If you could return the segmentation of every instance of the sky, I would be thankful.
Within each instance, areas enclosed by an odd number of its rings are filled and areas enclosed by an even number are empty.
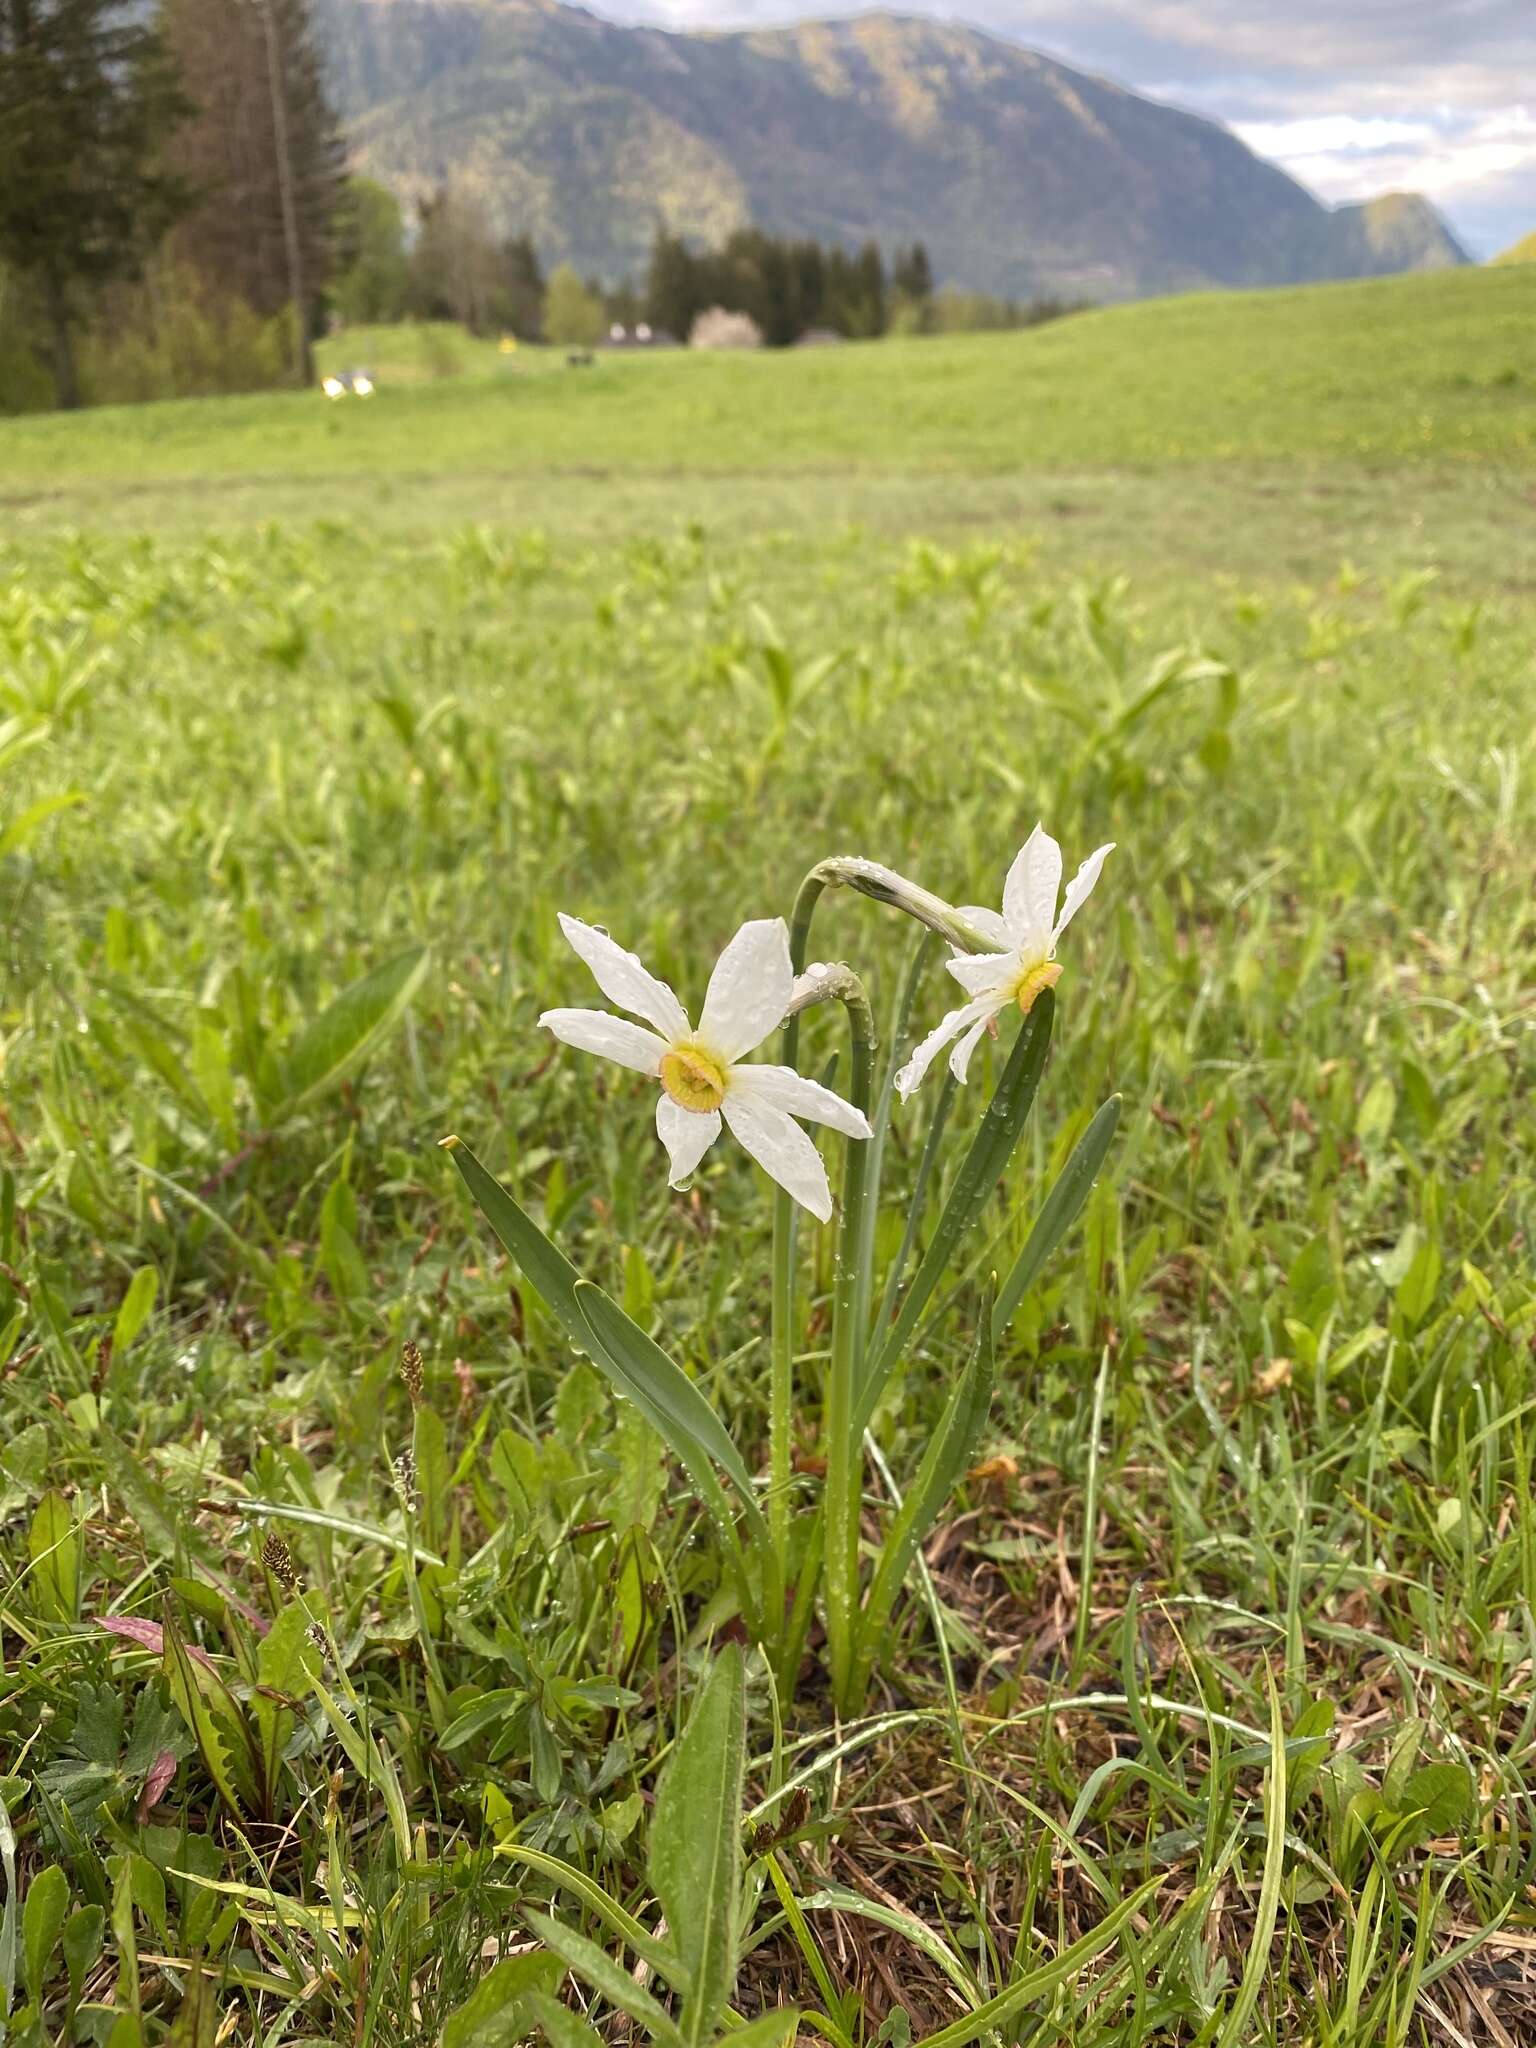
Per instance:
[[[962,20],[1231,126],[1258,153],[1280,164],[1329,203],[1397,190],[1421,191],[1437,205],[1472,255],[1486,257],[1536,229],[1536,0],[885,0],[890,11]],[[813,16],[860,11],[857,0],[587,0],[605,15],[677,28],[761,26]]]

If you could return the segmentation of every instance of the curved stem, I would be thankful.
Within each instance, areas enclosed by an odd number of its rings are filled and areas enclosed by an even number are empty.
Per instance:
[[[843,1198],[834,1263],[831,1356],[824,1401],[825,1493],[825,1574],[827,1622],[834,1696],[846,1711],[853,1679],[859,1602],[858,1549],[863,1462],[861,1426],[856,1423],[862,1353],[860,1251],[870,1175],[868,1144],[851,1140],[846,1143]],[[867,1116],[871,1102],[875,1044],[869,1007],[847,1006],[853,1034],[850,1099]]]
[[[790,1499],[793,1458],[793,1327],[796,1209],[792,1198],[781,1189],[775,1195],[773,1226],[770,1366],[770,1463],[769,1524],[779,1586],[787,1586],[789,1576]],[[790,922],[790,954],[793,971],[798,977],[804,968],[813,913],[825,884],[814,869],[801,885]],[[799,1011],[793,1007],[784,1022],[781,1041],[781,1063],[794,1069],[798,1061]],[[769,1620],[777,1633],[781,1617],[774,1615]]]

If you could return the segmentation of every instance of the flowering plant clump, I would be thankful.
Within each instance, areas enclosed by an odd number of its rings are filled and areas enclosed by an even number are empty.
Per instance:
[[[792,1687],[814,1614],[822,1615],[834,1695],[843,1713],[860,1708],[916,1550],[963,1473],[990,1403],[994,1344],[1085,1202],[1117,1126],[1118,1096],[1089,1121],[1006,1276],[987,1285],[968,1362],[955,1380],[918,1468],[895,1497],[879,1543],[867,1558],[862,1525],[871,1430],[882,1396],[912,1345],[937,1288],[996,1188],[1021,1134],[1041,1079],[1055,1014],[1056,943],[1095,885],[1111,845],[1085,860],[1058,907],[1062,864],[1059,846],[1038,826],[1008,871],[1001,913],[952,904],[879,864],[852,856],[819,863],[803,882],[791,917],[744,923],[716,962],[695,1027],[675,993],[599,928],[562,914],[562,932],[621,1016],[597,1009],[552,1008],[538,1020],[565,1044],[615,1061],[658,1082],[656,1122],[675,1186],[684,1186],[724,1127],[775,1182],[768,1473],[755,1476],[709,1400],[665,1350],[601,1289],[587,1282],[458,1138],[444,1140],[477,1204],[573,1343],[645,1414],[684,1468],[721,1541],[729,1594],[744,1626],[768,1654],[781,1691]],[[863,983],[845,964],[805,965],[812,919],[822,893],[845,886],[901,910],[949,942],[948,970],[968,996],[875,1088],[876,1031]],[[834,1222],[832,1190],[819,1150],[796,1118],[830,1129],[845,1139],[833,1258],[830,1349],[818,1392],[824,1473],[818,1494],[794,1461],[797,1336],[797,1213]],[[892,1098],[909,1098],[938,1052],[951,1043],[950,1075],[933,1113],[898,1254],[887,1266],[878,1306],[876,1217]],[[991,1100],[961,1159],[921,1257],[913,1260],[955,1085],[964,1081],[978,1037],[1014,1007],[1022,1018]],[[847,1098],[800,1074],[796,1063],[801,1015],[823,1001],[841,1004],[852,1040]],[[925,962],[922,946],[915,952],[898,1001],[896,1039],[903,1040]],[[779,1064],[746,1060],[777,1027],[781,1032]]]

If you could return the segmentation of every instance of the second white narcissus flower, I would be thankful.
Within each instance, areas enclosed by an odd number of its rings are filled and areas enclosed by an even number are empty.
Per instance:
[[[939,1050],[955,1041],[949,1064],[957,1081],[965,1082],[970,1057],[984,1029],[1011,1004],[1026,1015],[1041,991],[1056,984],[1062,971],[1052,958],[1059,937],[1093,889],[1113,842],[1100,847],[1083,862],[1057,909],[1063,860],[1058,843],[1038,824],[1013,862],[1005,881],[1002,913],[968,905],[959,913],[1002,950],[981,954],[956,954],[946,965],[971,1000],[949,1013],[917,1047],[895,1080],[897,1090],[904,1100],[916,1089]]]
[[[558,919],[565,936],[610,1002],[644,1020],[643,1026],[601,1010],[549,1009],[538,1019],[558,1040],[656,1078],[662,1084],[656,1115],[657,1131],[669,1154],[672,1186],[684,1186],[725,1124],[757,1163],[798,1202],[825,1223],[833,1205],[825,1168],[814,1144],[793,1118],[818,1122],[858,1140],[871,1136],[866,1117],[836,1094],[785,1066],[740,1063],[781,1023],[791,1002],[794,980],[784,919],[749,921],[739,929],[715,964],[696,1031],[674,992],[604,932],[562,913]]]

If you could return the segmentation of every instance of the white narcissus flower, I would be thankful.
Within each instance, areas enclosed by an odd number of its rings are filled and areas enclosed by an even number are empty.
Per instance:
[[[548,1010],[537,1020],[562,1041],[660,1080],[656,1129],[669,1154],[672,1186],[684,1186],[725,1123],[752,1158],[800,1204],[825,1223],[833,1206],[824,1164],[814,1144],[793,1119],[803,1117],[860,1140],[871,1136],[865,1115],[835,1094],[785,1066],[740,1064],[782,1022],[795,986],[784,919],[746,922],[727,945],[711,975],[696,1031],[674,992],[604,932],[562,913],[558,919],[565,936],[610,1001],[646,1021],[643,1026],[603,1011],[576,1008]]]
[[[1060,845],[1038,824],[1009,870],[1004,887],[1002,914],[974,906],[963,907],[959,914],[1002,949],[993,953],[955,955],[946,965],[971,1000],[953,1011],[918,1045],[894,1084],[904,1100],[916,1089],[940,1049],[956,1040],[949,1064],[957,1081],[965,1082],[970,1057],[982,1033],[1002,1011],[1014,1003],[1026,1016],[1041,991],[1054,986],[1063,971],[1053,957],[1059,937],[1093,889],[1113,842],[1100,847],[1083,862],[1056,911],[1063,867]]]

